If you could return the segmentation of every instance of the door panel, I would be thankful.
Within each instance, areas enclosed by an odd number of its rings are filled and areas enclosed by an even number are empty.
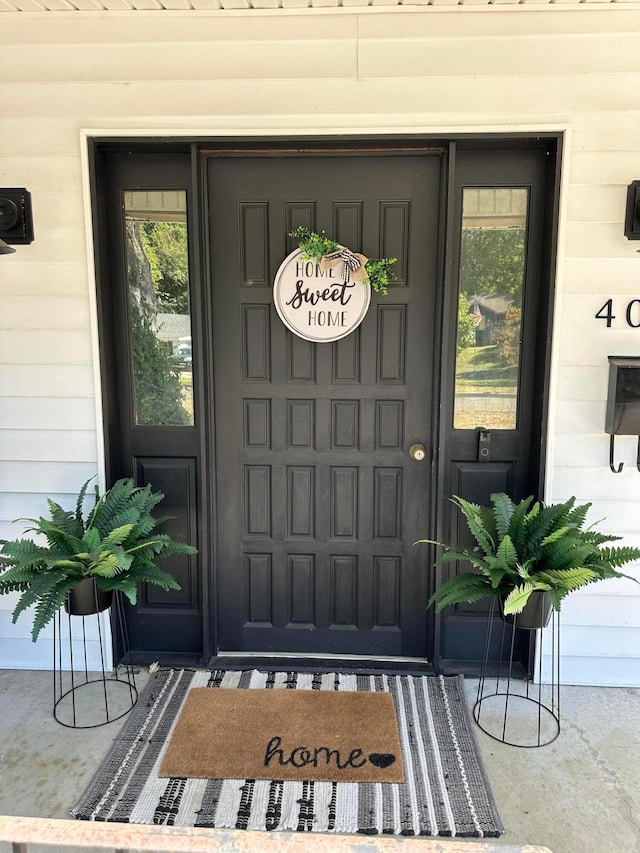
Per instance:
[[[202,580],[204,563],[199,508],[199,476],[202,415],[194,401],[192,327],[193,257],[192,199],[189,155],[183,154],[146,156],[112,151],[105,158],[105,171],[108,181],[108,239],[104,241],[111,254],[111,288],[101,307],[101,334],[105,376],[109,475],[110,483],[125,475],[166,495],[157,512],[172,517],[160,528],[179,540],[199,547],[199,554],[166,559],[161,565],[175,576],[182,588],[176,592],[145,585],[140,588],[136,605],[124,607],[131,650],[156,660],[163,653],[181,653],[200,658],[203,648]]]
[[[369,157],[212,157],[208,164],[218,510],[218,643],[221,651],[426,656],[426,623],[427,571],[424,554],[412,544],[428,532],[432,441],[430,433],[441,159],[434,156]],[[352,249],[374,257],[397,256],[397,277],[386,296],[375,295],[364,323],[352,334],[336,343],[314,344],[293,336],[279,320],[272,302],[271,283],[282,258],[296,246],[286,234],[300,224],[328,234]],[[410,461],[407,448],[416,441],[428,447],[427,462]]]
[[[540,311],[548,295],[541,284],[547,202],[546,171],[549,159],[543,147],[538,149],[503,151],[473,150],[459,152],[456,163],[456,184],[453,190],[457,242],[453,252],[456,274],[455,303],[457,347],[443,385],[444,489],[446,497],[457,495],[477,504],[489,504],[492,492],[506,492],[516,500],[538,492],[540,480],[539,460],[543,403],[542,394],[546,340],[546,315]],[[449,607],[442,622],[441,651],[444,668],[457,671],[482,658],[488,602]],[[452,504],[445,504],[443,541],[475,546],[460,512]],[[472,339],[464,341],[461,295],[468,303]],[[444,580],[457,570],[468,571],[468,565],[438,569],[438,580]],[[474,258],[465,257],[465,236],[475,248]],[[499,647],[490,650],[491,657],[499,658]],[[525,657],[527,644],[517,638]],[[483,431],[490,437],[488,443],[480,441]]]

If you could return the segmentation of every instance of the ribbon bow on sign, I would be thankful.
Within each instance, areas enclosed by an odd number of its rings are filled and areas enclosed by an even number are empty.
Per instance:
[[[355,253],[341,245],[337,251],[324,256],[320,261],[320,268],[323,272],[337,267],[342,265],[343,270],[344,282],[348,283],[352,277],[354,281],[365,281],[369,278],[365,268],[368,258],[359,253]]]

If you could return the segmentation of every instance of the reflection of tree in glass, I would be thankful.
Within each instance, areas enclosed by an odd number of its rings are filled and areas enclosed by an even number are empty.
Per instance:
[[[161,425],[191,425],[191,416],[183,407],[180,381],[173,368],[167,352],[161,345],[149,320],[144,318],[133,302],[130,300],[130,327],[136,407],[136,422],[140,424]]]
[[[506,364],[513,365],[518,364],[520,351],[521,323],[521,309],[511,305],[506,312],[504,321],[494,334],[494,341],[498,348],[498,353],[500,357]]]
[[[152,270],[144,234],[147,223],[128,219],[126,223],[127,271],[132,366],[133,370],[136,423],[154,425],[191,425],[191,416],[183,406],[180,380],[170,359],[169,354],[158,339],[155,327],[159,297],[155,290]],[[152,223],[158,226],[165,223]]]
[[[460,285],[460,290],[469,294],[485,294],[510,293],[516,306],[521,304],[524,267],[525,229],[519,228],[506,229],[502,228],[489,229],[473,228],[464,228],[462,234]]]
[[[467,298],[464,293],[460,293],[458,309],[458,321],[457,350],[475,345],[475,339],[476,319],[474,315],[470,310]]]
[[[159,310],[168,313],[189,314],[188,288],[189,280],[186,223],[144,222],[140,230],[141,239],[145,254],[148,260],[158,303]]]
[[[142,225],[141,221],[126,219],[126,246],[127,280],[130,304],[138,310],[146,320],[155,320],[157,309],[157,302],[148,259],[142,241]]]

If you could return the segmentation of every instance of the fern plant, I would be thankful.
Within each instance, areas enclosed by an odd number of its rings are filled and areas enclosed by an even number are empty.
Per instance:
[[[25,531],[37,534],[38,541],[26,538],[10,541],[0,540],[0,593],[21,592],[20,597],[13,612],[13,623],[29,607],[35,607],[32,636],[34,642],[66,600],[69,592],[86,578],[94,578],[97,588],[104,591],[119,590],[135,605],[138,586],[142,583],[151,583],[167,590],[181,588],[172,575],[157,566],[158,560],[175,555],[196,553],[196,549],[155,530],[167,517],[153,517],[152,510],[165,496],[160,492],[153,492],[151,486],[136,487],[132,479],[126,478],[117,481],[112,488],[101,495],[95,485],[93,505],[85,519],[84,503],[90,481],[85,483],[79,493],[74,511],[66,510],[52,500],[48,500],[49,518],[23,519],[34,524]]]
[[[563,599],[571,592],[588,584],[610,578],[630,577],[619,572],[619,567],[640,559],[640,549],[631,547],[612,547],[608,544],[621,538],[600,533],[592,525],[585,526],[586,516],[591,504],[577,505],[574,497],[563,503],[546,505],[529,497],[516,504],[504,493],[491,494],[492,507],[480,506],[455,496],[452,501],[464,514],[468,528],[477,543],[473,550],[444,545],[444,552],[436,561],[435,566],[456,562],[468,562],[476,571],[459,573],[439,586],[430,598],[427,605],[435,604],[438,612],[448,605],[476,601],[492,596],[502,596],[504,615],[521,613],[533,593],[538,590],[548,592],[553,608],[559,611]],[[420,540],[440,545],[432,540]]]

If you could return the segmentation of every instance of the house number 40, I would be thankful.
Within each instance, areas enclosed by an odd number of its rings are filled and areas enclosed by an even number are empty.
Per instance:
[[[626,321],[627,325],[633,328],[640,328],[640,299],[636,298],[629,301],[626,307]],[[595,318],[606,320],[608,328],[612,326],[613,321],[617,318],[613,311],[613,299],[609,298],[595,315]]]

